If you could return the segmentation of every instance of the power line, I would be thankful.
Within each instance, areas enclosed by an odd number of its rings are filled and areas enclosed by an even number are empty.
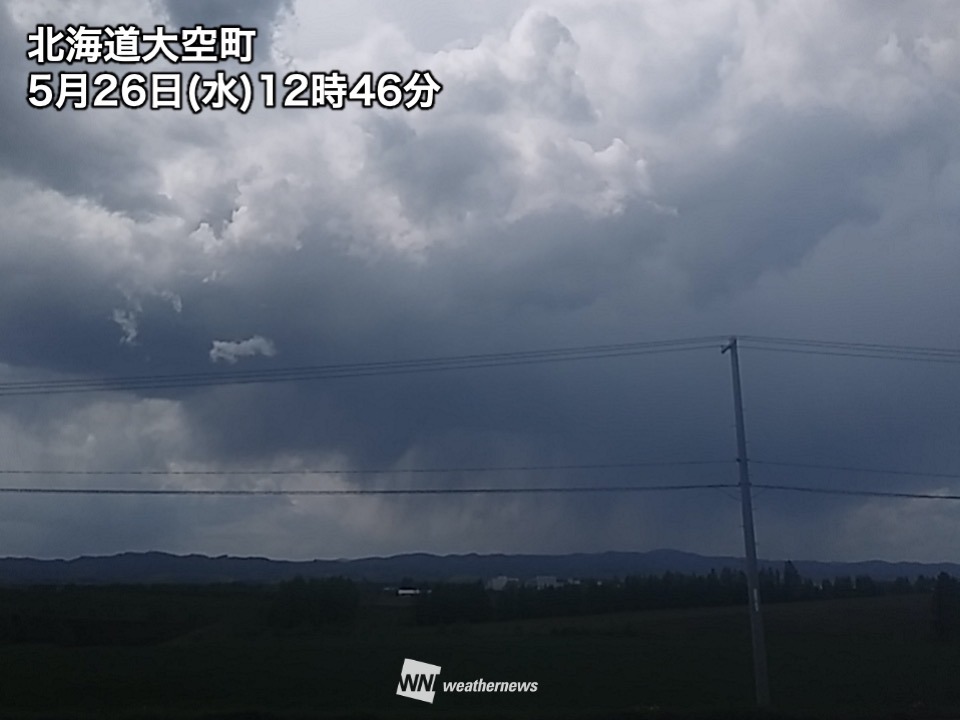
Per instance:
[[[0,469],[0,475],[44,476],[282,476],[305,475],[375,475],[489,473],[557,471],[599,471],[621,469],[680,467],[733,464],[728,460],[692,460],[688,461],[665,461],[548,465],[486,466],[426,468],[328,469],[273,470],[269,469],[223,470],[119,470],[97,469],[72,470]]]
[[[350,378],[549,363],[680,352],[714,348],[721,338],[717,336],[673,340],[573,347],[501,353],[430,357],[405,360],[323,365],[241,371],[231,371],[162,375],[123,376],[82,379],[0,382],[0,396],[13,396],[132,390],[154,390]]]
[[[915,362],[922,362],[944,364],[960,364],[960,357],[956,358],[929,356],[918,356],[907,354],[894,354],[821,350],[810,350],[781,347],[770,347],[746,345],[750,350],[805,355],[860,358],[893,360]]]
[[[748,335],[746,336],[737,336],[740,340],[759,343],[787,345],[808,346],[840,348],[851,350],[868,350],[886,352],[905,352],[947,355],[960,357],[960,349],[944,348],[938,348],[927,346],[919,346],[872,343],[857,343],[841,341],[832,341]]]
[[[779,491],[799,492],[813,494],[841,495],[885,498],[908,499],[953,500],[960,500],[960,495],[952,494],[919,493],[888,491],[860,490],[851,489],[812,487],[774,484],[762,484],[756,483],[753,487]]]
[[[822,470],[845,472],[852,472],[883,475],[948,479],[960,479],[960,473],[946,473],[891,469],[885,469],[864,467],[795,462],[788,462],[761,460],[750,460],[751,464],[766,466]]]
[[[710,349],[726,339],[722,336],[705,336],[670,340],[566,347],[536,350],[450,356],[434,356],[403,360],[331,364],[255,370],[168,374],[158,374],[52,380],[19,381],[0,383],[0,397],[110,391],[156,390],[364,377],[588,360]],[[875,358],[960,364],[960,350],[954,349],[868,343],[857,343],[760,336],[741,336],[741,340],[754,350],[817,355]]]
[[[739,338],[752,350],[810,355],[865,358],[950,364],[960,364],[960,350],[955,349],[870,343],[858,343],[784,338],[757,336],[743,336]]]
[[[501,495],[666,492],[738,488],[736,483],[699,483],[676,485],[635,485],[589,486],[427,488],[288,489],[214,489],[146,488],[8,487],[0,487],[0,494],[169,496],[332,496],[395,495]],[[816,494],[905,499],[960,500],[960,495],[948,494],[828,488],[765,483],[752,483],[755,489]]]
[[[517,487],[425,488],[373,489],[200,489],[72,488],[0,487],[0,493],[13,494],[96,495],[203,496],[349,496],[372,495],[455,495],[552,494],[615,493],[687,491],[736,487],[728,483],[712,483],[708,484],[628,486],[585,486]]]
[[[678,485],[655,485],[510,487],[339,489],[193,489],[171,488],[98,488],[0,487],[0,494],[83,495],[176,496],[350,496],[377,495],[490,495],[614,493],[659,492],[729,489],[739,487],[734,483],[702,483]],[[960,500],[960,494],[946,494],[813,487],[764,483],[752,483],[752,487],[757,489],[815,494],[855,496],[901,499]]]

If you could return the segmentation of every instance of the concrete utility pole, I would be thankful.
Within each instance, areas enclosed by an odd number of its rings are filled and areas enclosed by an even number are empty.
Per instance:
[[[723,353],[730,351],[731,360],[736,427],[739,476],[741,495],[749,612],[752,638],[756,700],[758,707],[766,707],[770,705],[766,650],[760,604],[758,569],[750,482],[746,447],[737,340],[735,335],[721,351]]]

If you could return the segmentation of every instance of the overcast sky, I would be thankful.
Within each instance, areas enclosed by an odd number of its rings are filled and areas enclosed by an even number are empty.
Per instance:
[[[960,348],[960,6],[955,2],[677,0],[414,0],[67,2],[4,0],[0,13],[0,381],[271,368],[736,334]],[[729,361],[716,347],[682,354],[317,382],[155,392],[0,398],[0,470],[172,470],[433,468],[735,459]],[[742,553],[738,495],[716,490],[634,495],[367,497],[206,497],[0,496],[0,555],[59,557],[144,550],[302,558],[426,552],[561,552],[674,548],[709,554]],[[257,27],[253,65],[180,65],[181,72],[372,72],[429,70],[443,86],[432,109],[280,109],[225,110],[33,109],[25,102],[29,72],[64,70],[27,61],[27,35],[38,23],[180,27],[199,23]],[[960,366],[744,351],[741,356],[750,454],[757,459],[960,474]],[[761,493],[755,498],[759,554],[768,558],[960,560],[960,503]],[[736,482],[731,463],[628,471],[380,476],[3,476],[4,485],[191,488],[376,487]],[[757,467],[753,480],[830,487],[960,494],[960,480]],[[159,62],[120,70],[172,70]]]

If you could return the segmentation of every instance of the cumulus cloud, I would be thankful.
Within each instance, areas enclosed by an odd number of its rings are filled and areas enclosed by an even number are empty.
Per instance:
[[[126,311],[119,309],[115,309],[112,316],[115,323],[120,326],[123,333],[121,343],[129,345],[135,344],[138,333],[137,320],[135,311]]]
[[[209,353],[210,360],[215,363],[221,360],[233,365],[241,358],[260,355],[268,357],[276,356],[276,350],[272,341],[261,336],[256,335],[245,340],[237,341],[213,341],[212,348]]]

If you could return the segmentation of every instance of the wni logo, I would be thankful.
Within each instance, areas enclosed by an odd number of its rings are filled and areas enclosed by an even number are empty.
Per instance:
[[[438,677],[441,671],[440,666],[425,663],[410,659],[405,659],[402,667],[400,681],[397,688],[397,695],[426,702],[433,704]]]

